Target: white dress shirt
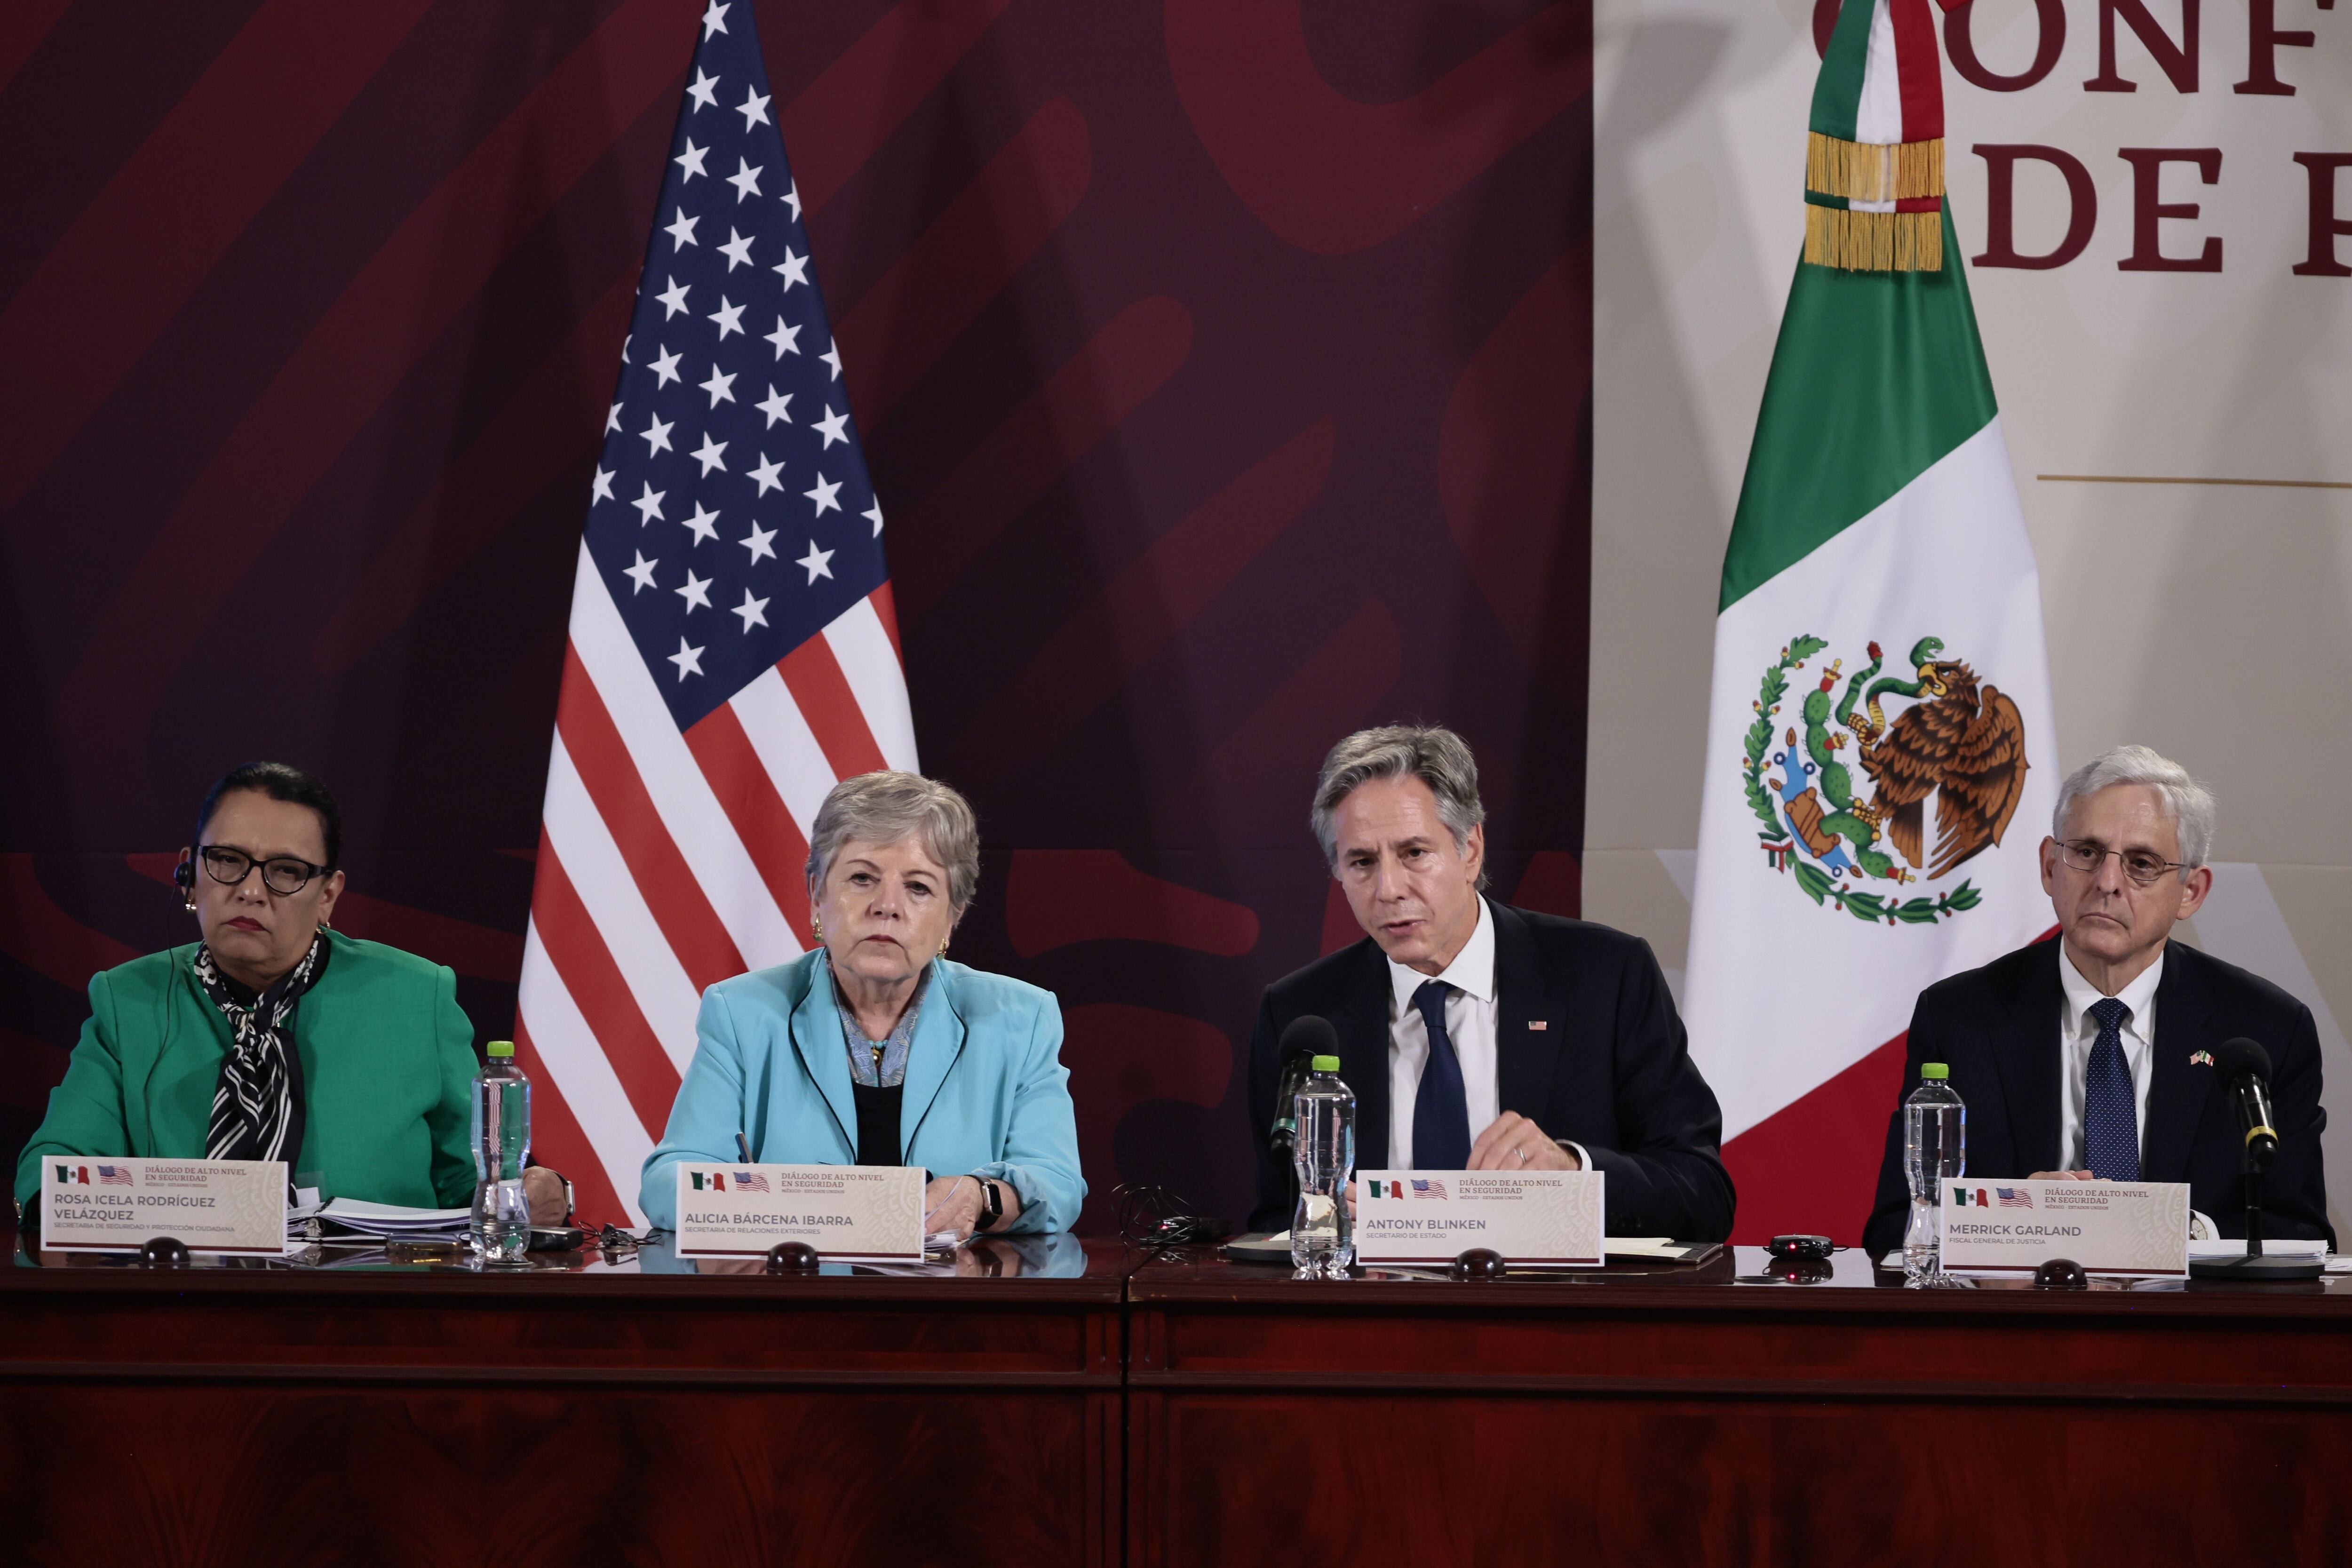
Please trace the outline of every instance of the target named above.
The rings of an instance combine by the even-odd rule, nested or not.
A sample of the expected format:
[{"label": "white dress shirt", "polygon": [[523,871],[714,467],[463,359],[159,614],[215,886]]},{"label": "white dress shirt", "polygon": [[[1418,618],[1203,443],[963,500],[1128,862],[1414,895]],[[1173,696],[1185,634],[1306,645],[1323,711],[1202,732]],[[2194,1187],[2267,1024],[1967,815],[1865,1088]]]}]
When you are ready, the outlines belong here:
[{"label": "white dress shirt", "polygon": [[[1497,1037],[1499,1004],[1494,922],[1482,897],[1473,931],[1448,968],[1434,977],[1388,960],[1391,984],[1390,1038],[1391,1106],[1388,1169],[1412,1170],[1413,1116],[1422,1076],[1431,1054],[1426,1023],[1413,998],[1421,987],[1434,979],[1451,986],[1444,1007],[1446,1031],[1463,1074],[1469,1130],[1473,1142],[1499,1115]],[[1591,1163],[1580,1145],[1565,1143],[1586,1169]]]},{"label": "white dress shirt", "polygon": [[[2084,1131],[2088,1066],[2100,1027],[2090,1010],[2105,994],[2080,973],[2061,945],[2061,978],[2064,999],[2059,1025],[2062,1169],[2088,1169]],[[2126,1064],[2132,1079],[2138,1148],[2144,1163],[2146,1153],[2146,1121],[2155,1032],[2156,994],[2164,967],[2162,954],[2116,996],[2129,1010],[2118,1027]]]},{"label": "white dress shirt", "polygon": [[1450,986],[1444,1010],[1447,1035],[1461,1067],[1472,1141],[1498,1115],[1498,1080],[1496,1049],[1498,990],[1496,973],[1494,927],[1481,897],[1473,931],[1451,964],[1434,978],[1389,959],[1387,963],[1391,987],[1390,1032],[1391,1108],[1389,1168],[1412,1170],[1413,1118],[1422,1074],[1431,1054],[1426,1023],[1413,998],[1422,986],[1434,979]]}]

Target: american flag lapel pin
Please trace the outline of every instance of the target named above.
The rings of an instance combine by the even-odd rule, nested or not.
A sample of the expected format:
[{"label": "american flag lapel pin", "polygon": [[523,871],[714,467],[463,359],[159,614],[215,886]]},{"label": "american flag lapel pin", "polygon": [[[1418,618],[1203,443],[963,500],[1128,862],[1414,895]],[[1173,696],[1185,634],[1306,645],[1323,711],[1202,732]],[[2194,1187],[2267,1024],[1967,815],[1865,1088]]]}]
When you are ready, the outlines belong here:
[{"label": "american flag lapel pin", "polygon": [[2203,1065],[2210,1067],[2214,1064],[2214,1058],[2209,1051],[2200,1050],[2191,1055],[2189,1058],[2189,1066]]},{"label": "american flag lapel pin", "polygon": [[1533,1019],[1528,1022],[1528,1028],[1532,1031],[1543,1031],[1548,1029],[1548,1020],[1538,1019]]}]

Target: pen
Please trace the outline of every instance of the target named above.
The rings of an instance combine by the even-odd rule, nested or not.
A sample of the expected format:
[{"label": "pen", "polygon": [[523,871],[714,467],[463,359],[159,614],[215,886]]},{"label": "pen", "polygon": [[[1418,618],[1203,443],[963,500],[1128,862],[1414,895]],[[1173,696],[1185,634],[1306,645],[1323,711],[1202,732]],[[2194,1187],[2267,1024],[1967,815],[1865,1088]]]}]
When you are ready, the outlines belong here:
[{"label": "pen", "polygon": [[755,1163],[745,1135],[740,1130],[735,1136],[744,1163],[749,1164]]}]

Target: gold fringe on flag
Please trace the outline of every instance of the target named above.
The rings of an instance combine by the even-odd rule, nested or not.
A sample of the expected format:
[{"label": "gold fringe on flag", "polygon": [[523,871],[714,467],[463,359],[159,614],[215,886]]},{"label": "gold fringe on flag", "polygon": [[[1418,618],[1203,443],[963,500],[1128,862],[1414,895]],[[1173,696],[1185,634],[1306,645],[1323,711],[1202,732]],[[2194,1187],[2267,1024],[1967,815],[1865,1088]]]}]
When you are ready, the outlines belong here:
[{"label": "gold fringe on flag", "polygon": [[1940,271],[1944,264],[1941,213],[1853,211],[1808,204],[1804,261],[1847,271]]},{"label": "gold fringe on flag", "polygon": [[1944,146],[1942,139],[1895,144],[1858,143],[1809,132],[1807,186],[1811,191],[1856,201],[1877,202],[1945,195]]}]

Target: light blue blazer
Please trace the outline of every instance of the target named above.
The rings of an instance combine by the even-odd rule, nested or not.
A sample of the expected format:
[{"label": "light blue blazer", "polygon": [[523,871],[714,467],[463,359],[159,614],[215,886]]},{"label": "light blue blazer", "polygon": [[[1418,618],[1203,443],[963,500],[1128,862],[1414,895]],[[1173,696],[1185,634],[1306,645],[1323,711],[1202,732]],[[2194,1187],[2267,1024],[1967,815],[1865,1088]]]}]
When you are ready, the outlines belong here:
[{"label": "light blue blazer", "polygon": [[[899,1131],[903,1161],[940,1175],[974,1173],[1006,1182],[1018,1193],[1023,1212],[1005,1232],[1063,1231],[1076,1221],[1085,1194],[1067,1071],[1058,1060],[1063,1025],[1055,995],[1036,986],[936,958],[908,1052]],[[856,1159],[856,1121],[847,1055],[830,973],[821,948],[788,963],[731,978],[709,988],[700,1003],[697,1051],[683,1079],[664,1135],[643,1166],[639,1204],[655,1227],[675,1229],[677,1162],[737,1163],[739,1130],[749,1142],[755,1163],[851,1164]]]}]

